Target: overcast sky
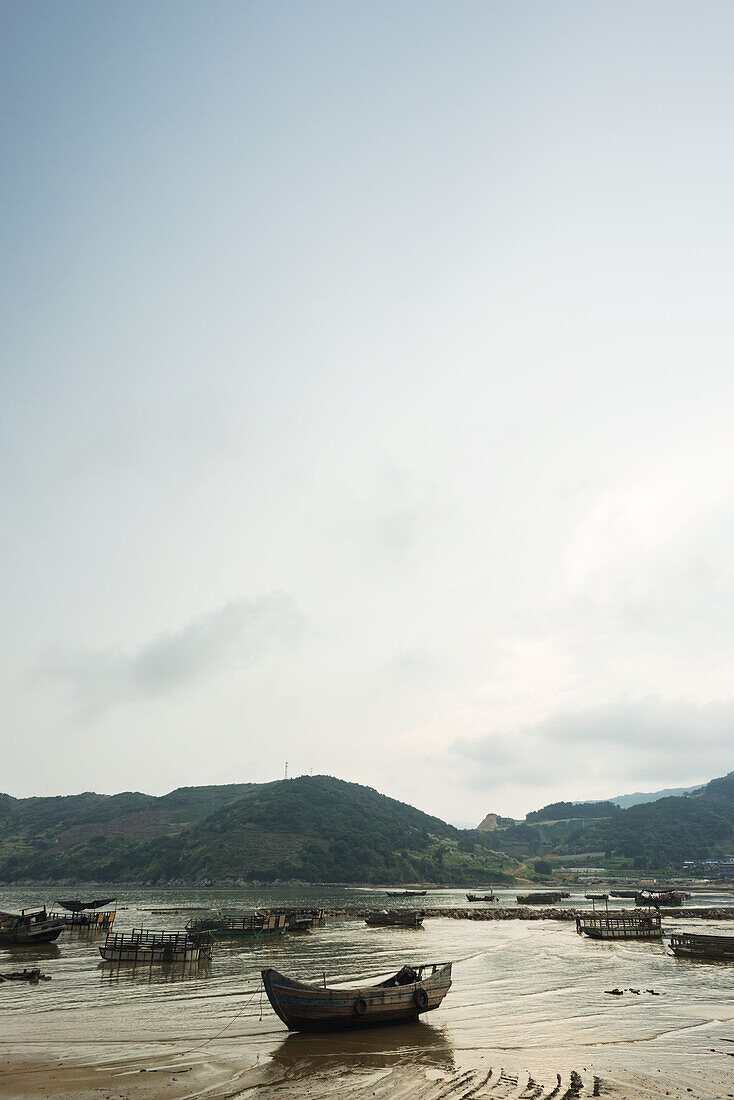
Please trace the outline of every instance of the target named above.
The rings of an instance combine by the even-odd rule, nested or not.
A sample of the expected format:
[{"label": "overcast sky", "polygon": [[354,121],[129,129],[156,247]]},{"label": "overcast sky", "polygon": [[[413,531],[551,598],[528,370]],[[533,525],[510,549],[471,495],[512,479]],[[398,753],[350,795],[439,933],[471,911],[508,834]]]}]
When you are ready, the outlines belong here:
[{"label": "overcast sky", "polygon": [[477,823],[489,810],[518,815],[547,802],[698,783],[734,768],[734,432],[734,216],[734,5],[722,2],[395,2],[4,2],[0,8],[0,276],[3,625],[0,652],[3,745],[0,790],[19,795],[136,789],[159,794],[183,784],[261,781],[314,771],[361,782],[460,824]]}]

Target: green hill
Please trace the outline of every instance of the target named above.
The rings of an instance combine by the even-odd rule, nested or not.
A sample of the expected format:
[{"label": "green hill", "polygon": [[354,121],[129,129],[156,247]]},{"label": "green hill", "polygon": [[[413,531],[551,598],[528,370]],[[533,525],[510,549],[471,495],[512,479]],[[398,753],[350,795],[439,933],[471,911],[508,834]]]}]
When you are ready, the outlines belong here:
[{"label": "green hill", "polygon": [[526,823],[503,830],[497,840],[511,855],[561,856],[587,852],[603,852],[607,861],[627,860],[637,869],[679,868],[682,861],[697,861],[729,855],[734,849],[734,771],[727,776],[713,780],[691,794],[665,798],[619,810],[601,819],[550,821],[546,823],[529,814]]},{"label": "green hill", "polygon": [[[268,881],[279,880],[366,882],[430,881],[463,882],[509,879],[517,863],[488,849],[485,837],[482,843],[441,820],[366,787],[318,775],[267,784],[219,788],[186,788],[159,799],[144,795],[82,795],[70,800],[16,800],[34,805],[15,806],[11,824],[0,815],[0,881],[66,880],[123,881]],[[36,833],[28,823],[35,814],[45,827]]]}]

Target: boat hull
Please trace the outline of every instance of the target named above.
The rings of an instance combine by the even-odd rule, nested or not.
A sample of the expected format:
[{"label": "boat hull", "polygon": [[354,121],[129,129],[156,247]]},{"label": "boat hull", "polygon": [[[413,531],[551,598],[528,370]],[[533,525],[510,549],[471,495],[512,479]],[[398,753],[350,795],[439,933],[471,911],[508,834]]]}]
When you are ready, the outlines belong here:
[{"label": "boat hull", "polygon": [[649,940],[660,939],[662,935],[661,925],[659,916],[653,916],[639,920],[629,917],[619,917],[615,915],[579,916],[576,920],[576,930],[579,935],[585,935],[589,938],[599,940]]},{"label": "boat hull", "polygon": [[439,1006],[451,986],[451,963],[442,966],[421,981],[404,985],[388,985],[364,987],[355,989],[332,989],[297,982],[271,969],[262,972],[264,986],[273,1009],[290,1030],[312,1032],[362,1027],[385,1026],[416,1021],[420,1015]]},{"label": "boat hull", "polygon": [[65,923],[62,919],[36,923],[29,926],[21,924],[16,927],[10,927],[0,928],[0,945],[25,945],[50,943],[56,940],[65,927]]},{"label": "boat hull", "polygon": [[681,958],[699,961],[723,961],[734,962],[734,936],[712,936],[692,934],[672,934],[670,944],[671,951],[677,958]]}]

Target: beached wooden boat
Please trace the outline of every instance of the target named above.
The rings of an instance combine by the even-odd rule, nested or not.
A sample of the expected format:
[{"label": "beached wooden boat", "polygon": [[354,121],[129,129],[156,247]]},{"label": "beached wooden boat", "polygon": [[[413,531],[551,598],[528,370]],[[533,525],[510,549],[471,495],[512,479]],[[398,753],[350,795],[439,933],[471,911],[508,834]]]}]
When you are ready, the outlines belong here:
[{"label": "beached wooden boat", "polygon": [[104,944],[99,947],[100,954],[106,962],[125,963],[135,963],[143,965],[151,965],[155,963],[193,963],[212,959],[212,936],[209,932],[173,931],[154,931],[134,928],[131,932],[119,933],[109,933]]},{"label": "beached wooden boat", "polygon": [[556,892],[536,892],[525,895],[517,895],[516,898],[518,905],[523,905],[542,904],[553,905],[562,899],[570,897],[569,892],[554,891]]},{"label": "beached wooden boat", "polygon": [[492,892],[485,895],[466,894],[467,901],[472,902],[492,902],[496,900],[496,895]]},{"label": "beached wooden boat", "polygon": [[17,912],[0,912],[0,945],[8,945],[49,943],[57,939],[66,926],[63,917],[47,913],[46,906],[21,910]]},{"label": "beached wooden boat", "polygon": [[714,936],[698,934],[680,933],[673,933],[670,938],[670,949],[676,957],[700,960],[714,960],[734,962],[734,936]]},{"label": "beached wooden boat", "polygon": [[612,913],[606,912],[581,913],[576,915],[576,930],[579,935],[585,935],[594,939],[631,939],[640,940],[659,939],[662,935],[660,914],[650,912],[646,914],[628,913]]},{"label": "beached wooden boat", "polygon": [[401,891],[386,891],[387,897],[413,897],[426,896],[427,892],[426,890],[410,890],[406,889]]},{"label": "beached wooden boat", "polygon": [[383,910],[371,913],[365,919],[366,925],[379,927],[388,926],[393,927],[416,928],[422,927],[425,914],[425,910],[405,910]]},{"label": "beached wooden boat", "polygon": [[275,1012],[291,1031],[317,1031],[415,1021],[419,1015],[438,1007],[451,986],[451,963],[429,963],[418,966],[405,966],[393,976],[375,985],[363,985],[356,988],[337,988],[304,983],[291,979],[272,969],[262,970],[262,977],[267,996]]}]

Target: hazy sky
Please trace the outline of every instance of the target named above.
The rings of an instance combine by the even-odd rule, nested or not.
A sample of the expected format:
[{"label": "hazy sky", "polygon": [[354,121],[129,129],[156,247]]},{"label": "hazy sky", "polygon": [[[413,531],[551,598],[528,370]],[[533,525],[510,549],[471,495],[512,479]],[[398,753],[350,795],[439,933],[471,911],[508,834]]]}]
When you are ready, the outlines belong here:
[{"label": "hazy sky", "polygon": [[3,2],[0,6],[0,276],[3,625],[0,658],[3,745],[0,789],[17,795],[137,789],[159,794],[181,784],[266,780],[313,770],[368,784],[458,823],[475,823],[490,810],[517,815],[551,800],[601,796],[703,781],[734,768],[734,370],[734,65],[734,6],[728,2],[343,2]]}]

